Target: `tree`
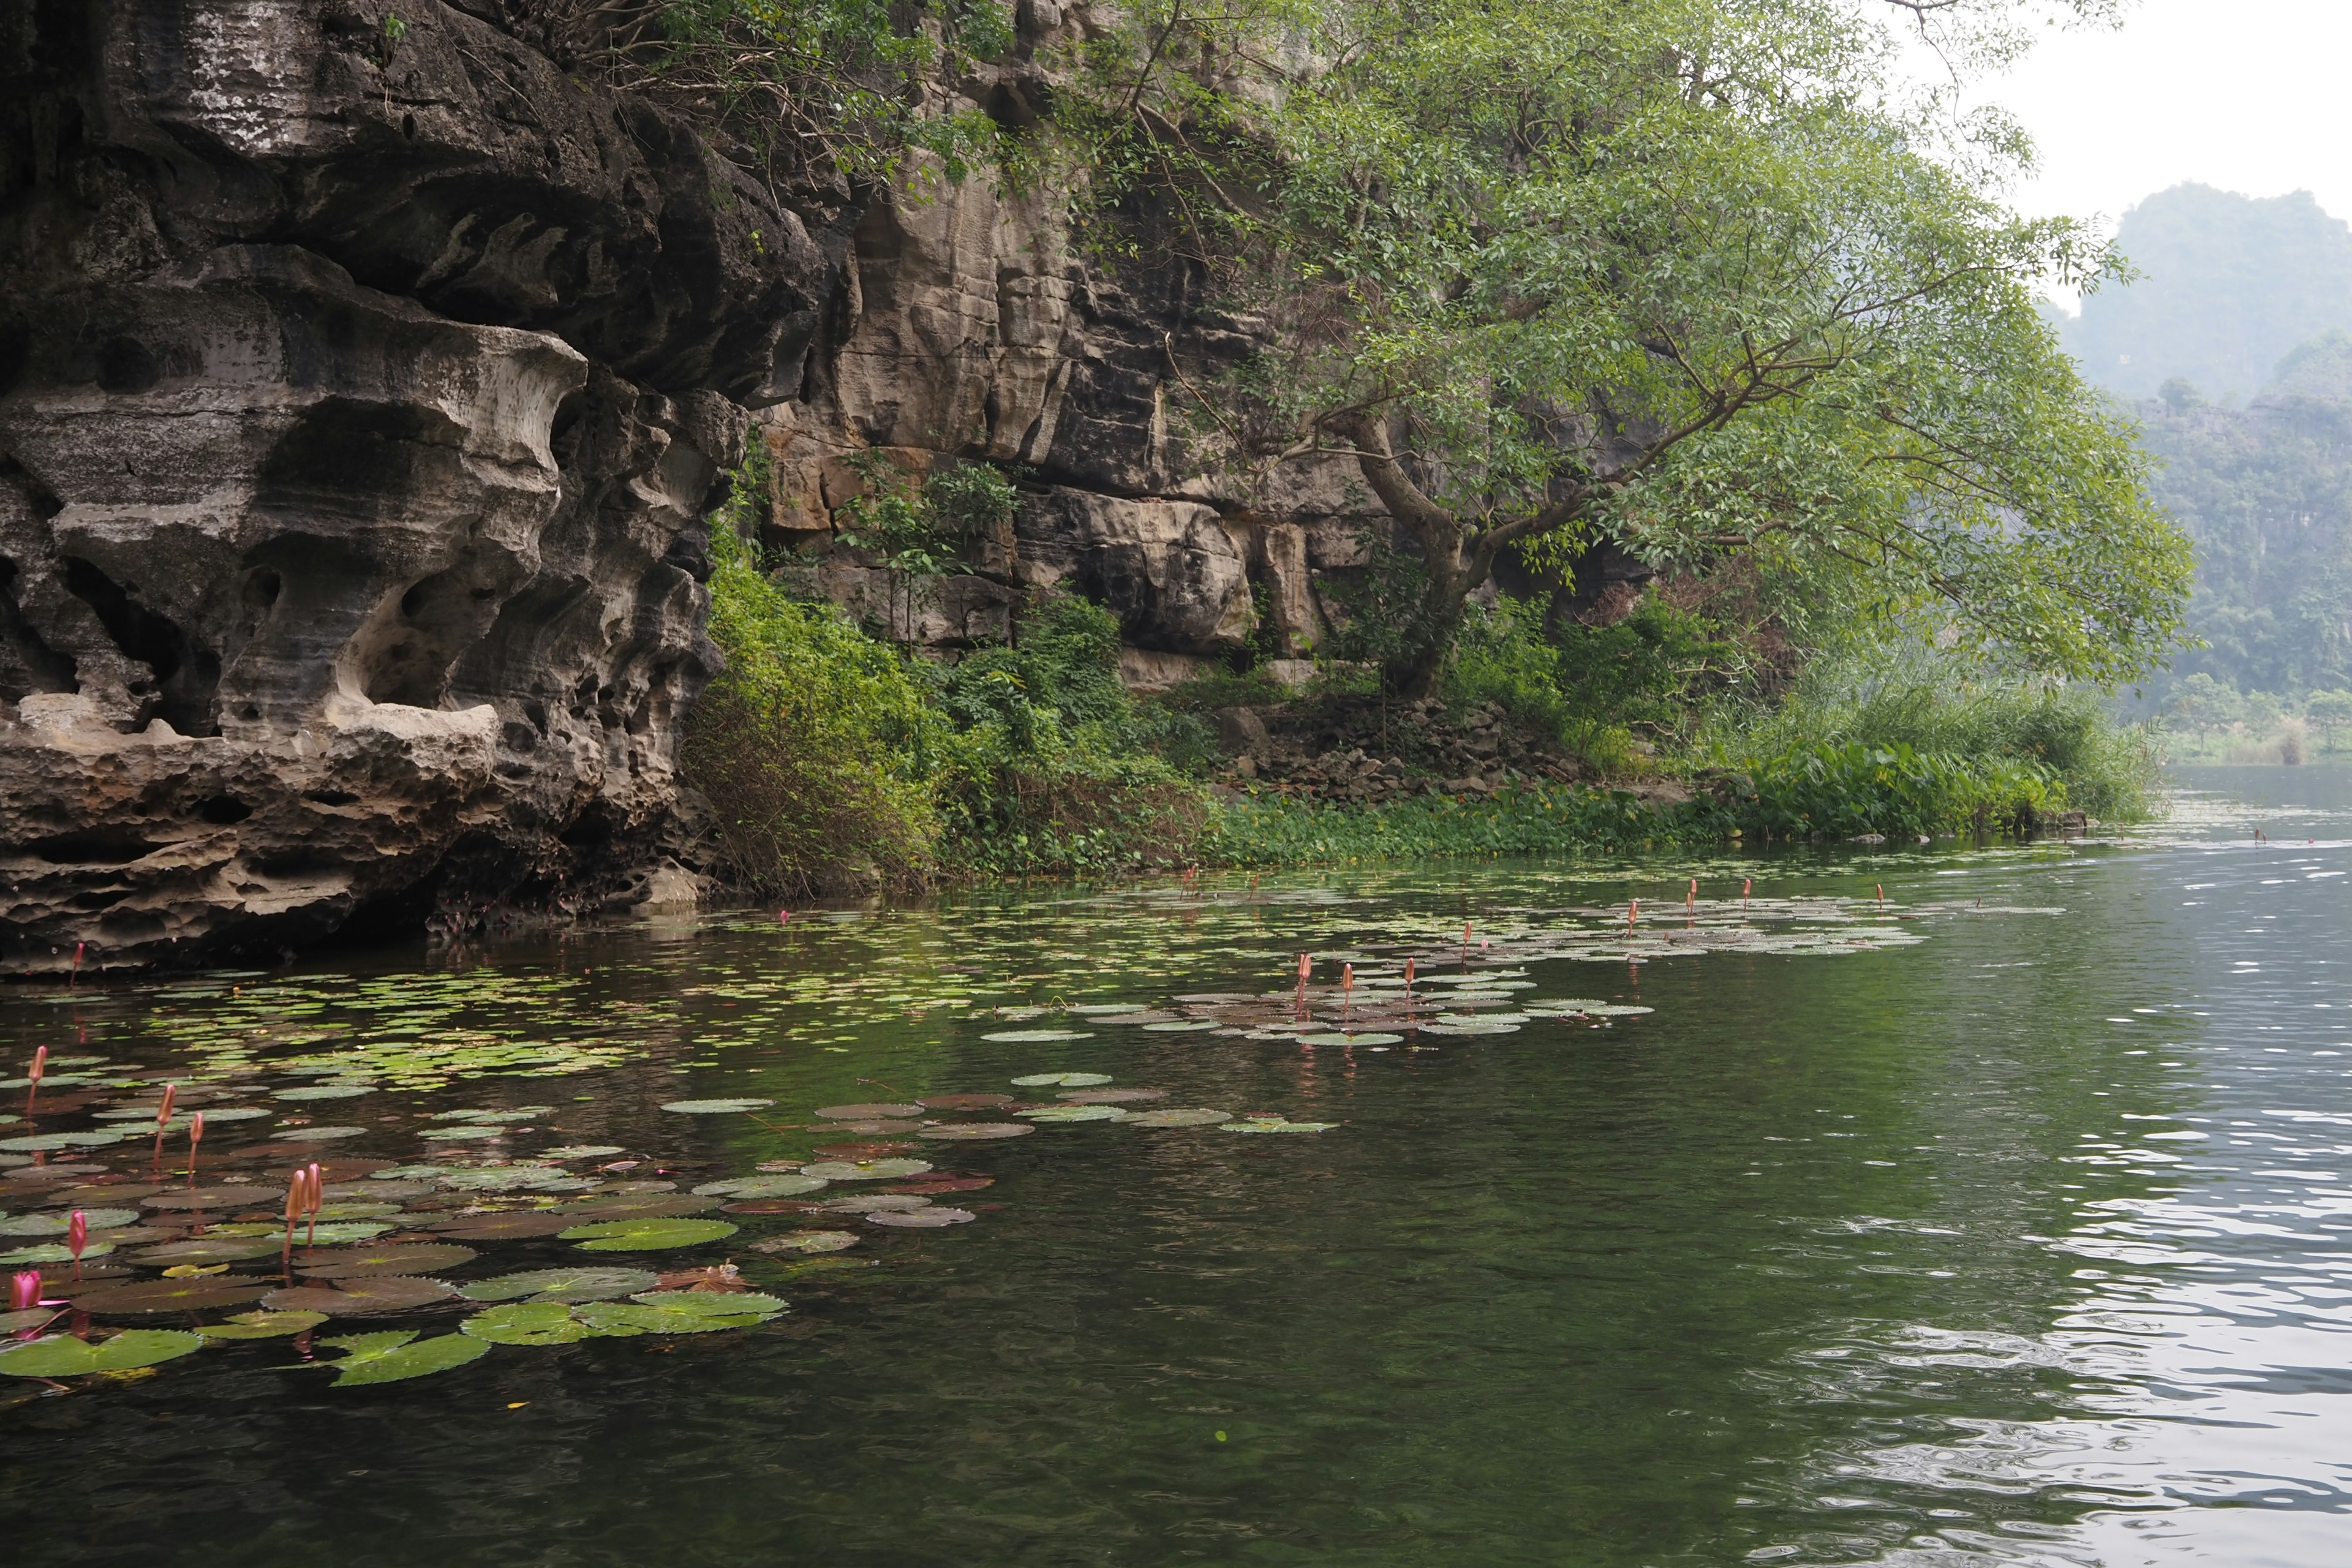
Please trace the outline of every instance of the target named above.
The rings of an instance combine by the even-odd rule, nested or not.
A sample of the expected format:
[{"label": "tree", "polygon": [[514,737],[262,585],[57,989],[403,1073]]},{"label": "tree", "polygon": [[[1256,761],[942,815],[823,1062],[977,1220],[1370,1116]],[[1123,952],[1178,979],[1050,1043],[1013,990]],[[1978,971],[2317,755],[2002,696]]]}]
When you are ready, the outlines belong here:
[{"label": "tree", "polygon": [[[2148,501],[2133,435],[2081,381],[2034,309],[2038,279],[2095,282],[2105,256],[2077,225],[2018,219],[1995,196],[2002,147],[1978,143],[1932,157],[1937,128],[1879,89],[1886,39],[1832,1],[1343,0],[1248,34],[1185,22],[1181,0],[1161,0],[1127,56],[1137,112],[1127,168],[1154,170],[1238,302],[1274,326],[1276,344],[1227,383],[1192,389],[1204,429],[1234,464],[1255,469],[1334,453],[1350,460],[1419,555],[1424,592],[1388,682],[1410,693],[1429,689],[1471,593],[1508,549],[1564,569],[1601,539],[1656,562],[1705,565],[1731,554],[1890,610],[1938,605],[1959,637],[2045,671],[2113,681],[2154,663],[2178,626],[2189,574],[2185,542]],[[1963,7],[1902,6],[1944,26]]]},{"label": "tree", "polygon": [[2336,689],[2312,691],[2305,700],[2305,713],[2308,721],[2320,729],[2326,744],[2332,749],[2338,732],[2347,726],[2352,726],[2352,691]]}]

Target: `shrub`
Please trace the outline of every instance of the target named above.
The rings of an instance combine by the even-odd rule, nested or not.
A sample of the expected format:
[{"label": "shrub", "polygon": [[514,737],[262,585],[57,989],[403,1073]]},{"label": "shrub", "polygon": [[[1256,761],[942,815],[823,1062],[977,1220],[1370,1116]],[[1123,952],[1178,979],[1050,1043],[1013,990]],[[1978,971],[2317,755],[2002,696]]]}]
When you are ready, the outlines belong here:
[{"label": "shrub", "polygon": [[2064,807],[2065,787],[2053,770],[2032,761],[2001,757],[1973,759],[1914,752],[1907,744],[1822,743],[1790,750],[1753,765],[1751,795],[1742,805],[1740,816],[1748,830],[1781,838],[1863,836],[1913,837],[1954,833],[2010,834],[2031,831],[2039,816]]},{"label": "shrub", "polygon": [[919,883],[936,864],[942,827],[929,784],[929,761],[946,738],[945,727],[926,703],[924,691],[896,651],[866,636],[832,605],[799,602],[761,576],[730,513],[713,521],[710,634],[728,661],[688,718],[680,757],[685,778],[709,799],[718,823],[722,869],[731,881],[763,893],[794,896]]}]

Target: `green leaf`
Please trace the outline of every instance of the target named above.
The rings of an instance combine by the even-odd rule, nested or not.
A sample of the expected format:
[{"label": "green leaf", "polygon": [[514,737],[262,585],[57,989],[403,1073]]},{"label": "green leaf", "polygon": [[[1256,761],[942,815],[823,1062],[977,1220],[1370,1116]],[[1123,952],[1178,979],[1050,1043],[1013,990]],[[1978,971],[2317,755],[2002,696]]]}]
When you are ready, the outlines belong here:
[{"label": "green leaf", "polygon": [[589,1336],[591,1329],[573,1318],[571,1306],[557,1300],[532,1300],[495,1307],[468,1318],[460,1324],[460,1332],[494,1343],[531,1346],[543,1346],[572,1342]]},{"label": "green leaf", "polygon": [[486,1341],[461,1333],[446,1334],[418,1341],[414,1331],[389,1331],[326,1341],[321,1343],[346,1349],[346,1356],[332,1364],[338,1372],[334,1387],[390,1383],[445,1372],[479,1358],[490,1348]]},{"label": "green leaf", "polygon": [[68,1335],[55,1335],[0,1349],[0,1374],[28,1377],[60,1378],[150,1366],[201,1350],[205,1341],[201,1334],[176,1331],[130,1330],[96,1343],[88,1342]]},{"label": "green leaf", "polygon": [[559,1233],[561,1238],[578,1242],[583,1251],[635,1251],[666,1249],[701,1244],[735,1234],[740,1227],[730,1223],[693,1218],[652,1218],[610,1221],[572,1227]]}]

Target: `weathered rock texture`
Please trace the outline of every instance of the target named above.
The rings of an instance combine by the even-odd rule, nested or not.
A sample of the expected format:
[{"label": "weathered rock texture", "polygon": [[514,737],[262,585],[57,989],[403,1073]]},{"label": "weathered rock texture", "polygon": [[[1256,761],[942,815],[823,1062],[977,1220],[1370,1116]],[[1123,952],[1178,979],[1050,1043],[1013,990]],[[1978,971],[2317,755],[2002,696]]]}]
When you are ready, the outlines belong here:
[{"label": "weathered rock texture", "polygon": [[[0,0],[0,971],[153,962],[275,951],[352,925],[398,930],[497,898],[577,908],[643,894],[686,848],[675,763],[682,715],[709,672],[703,521],[751,437],[772,460],[761,531],[845,605],[941,655],[1007,636],[1041,588],[1081,591],[1121,616],[1130,680],[1166,684],[1243,648],[1295,657],[1326,637],[1339,607],[1327,591],[1382,514],[1347,466],[1298,468],[1245,493],[1196,476],[1179,413],[1183,393],[1252,349],[1258,329],[1218,314],[1189,264],[1104,268],[1072,249],[1056,203],[912,167],[898,187],[793,212],[668,110],[563,71],[529,44],[523,0],[402,0],[395,39],[385,0]],[[840,540],[834,515],[863,485],[849,458],[870,448],[915,475],[943,462],[994,461],[1018,476],[1025,500],[1013,527],[972,549],[970,572],[915,593]],[[1016,54],[960,84],[964,100],[1016,120],[1041,100],[1040,51],[1092,23],[1085,7],[1023,0]]]},{"label": "weathered rock texture", "polygon": [[650,858],[674,811],[677,718],[710,669],[700,522],[741,450],[749,410],[792,397],[839,262],[683,124],[646,104],[580,85],[496,26],[426,0],[401,5],[405,37],[386,40],[381,6],[341,0],[9,0],[0,5],[0,967],[57,968],[84,942],[97,963],[143,962],[289,945],[372,915],[413,926],[438,900],[615,892]]}]

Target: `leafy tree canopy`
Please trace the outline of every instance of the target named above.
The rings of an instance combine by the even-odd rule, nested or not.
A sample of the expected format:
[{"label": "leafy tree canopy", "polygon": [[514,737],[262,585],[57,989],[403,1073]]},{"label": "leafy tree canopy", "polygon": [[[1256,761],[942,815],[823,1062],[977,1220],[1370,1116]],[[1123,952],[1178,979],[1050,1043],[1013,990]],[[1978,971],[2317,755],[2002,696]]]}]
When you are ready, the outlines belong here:
[{"label": "leafy tree canopy", "polygon": [[[2079,225],[2016,217],[1996,194],[2023,150],[2002,134],[1955,141],[1948,119],[1905,107],[1886,83],[1890,37],[1870,12],[1830,0],[1345,0],[1310,6],[1150,0],[1089,59],[1087,125],[1108,195],[1154,186],[1237,304],[1272,326],[1272,346],[1229,382],[1192,389],[1210,444],[1246,468],[1334,454],[1351,461],[1415,545],[1428,580],[1411,637],[1388,664],[1395,685],[1425,689],[1470,592],[1507,548],[1563,566],[1602,536],[1657,561],[1703,564],[1734,552],[1847,602],[1900,613],[1935,605],[1961,638],[2041,670],[2114,681],[2158,660],[2176,631],[2189,570],[2184,541],[2148,500],[2133,433],[2083,383],[2034,309],[2039,279],[2095,280],[2107,257]],[[1983,51],[2021,10],[1989,1],[1895,8]]]}]

